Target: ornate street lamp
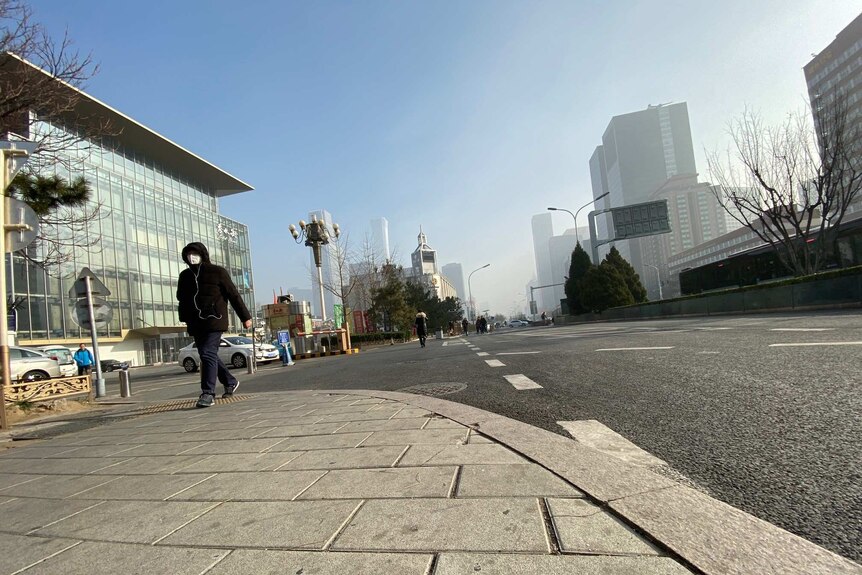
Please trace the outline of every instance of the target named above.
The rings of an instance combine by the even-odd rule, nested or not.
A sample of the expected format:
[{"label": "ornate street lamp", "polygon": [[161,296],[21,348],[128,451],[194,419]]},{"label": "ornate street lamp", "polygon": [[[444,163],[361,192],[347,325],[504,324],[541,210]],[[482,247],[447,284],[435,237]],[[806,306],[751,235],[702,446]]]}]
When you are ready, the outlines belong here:
[{"label": "ornate street lamp", "polygon": [[299,221],[300,232],[292,223],[289,227],[289,231],[297,243],[301,243],[304,239],[305,246],[311,246],[318,275],[319,292],[322,321],[326,322],[326,311],[324,297],[324,292],[321,262],[321,247],[329,244],[330,236],[334,235],[336,239],[340,236],[340,229],[338,224],[332,224],[332,234],[323,219],[318,220],[316,215],[312,214],[312,220],[309,224],[302,220]]}]

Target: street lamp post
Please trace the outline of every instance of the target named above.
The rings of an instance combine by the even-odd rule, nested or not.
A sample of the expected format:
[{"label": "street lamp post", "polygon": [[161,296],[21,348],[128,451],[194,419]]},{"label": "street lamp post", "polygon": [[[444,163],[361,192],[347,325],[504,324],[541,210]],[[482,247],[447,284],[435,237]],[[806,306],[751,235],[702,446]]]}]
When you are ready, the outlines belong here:
[{"label": "street lamp post", "polygon": [[662,290],[661,279],[660,271],[658,267],[653,265],[647,264],[643,264],[647,267],[653,268],[656,272],[657,276],[658,289],[659,293],[659,300],[663,300]]},{"label": "street lamp post", "polygon": [[[321,253],[321,247],[329,244],[330,234],[325,221],[317,219],[317,215],[312,214],[312,220],[309,224],[300,219],[299,223],[300,231],[292,224],[288,228],[296,243],[302,242],[305,238],[305,245],[312,248],[315,264],[317,268],[321,313],[322,321],[326,323],[326,312],[322,272]],[[340,229],[338,224],[332,224],[332,232],[336,239],[340,236]]]},{"label": "street lamp post", "polygon": [[589,202],[580,207],[574,214],[570,211],[562,208],[550,207],[546,208],[550,211],[564,211],[568,213],[573,216],[574,221],[575,225],[576,239],[576,243],[579,243],[579,235],[577,221],[577,217],[581,210],[591,205],[601,199],[609,195],[610,192],[605,192],[605,193],[593,199]]},{"label": "street lamp post", "polygon": [[475,320],[475,306],[473,302],[471,283],[472,275],[478,271],[485,268],[490,267],[490,262],[474,270],[469,274],[468,279],[468,286],[470,302],[470,307],[472,318],[470,319]]}]

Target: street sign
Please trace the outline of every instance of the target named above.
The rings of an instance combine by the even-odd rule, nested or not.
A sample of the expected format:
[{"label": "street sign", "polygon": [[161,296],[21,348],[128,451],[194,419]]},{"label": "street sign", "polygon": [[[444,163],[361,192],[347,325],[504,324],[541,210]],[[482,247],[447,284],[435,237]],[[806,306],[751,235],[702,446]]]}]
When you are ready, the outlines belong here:
[{"label": "street sign", "polygon": [[278,343],[282,345],[287,345],[290,341],[290,335],[289,331],[279,331],[277,335],[278,337]]},{"label": "street sign", "polygon": [[[93,315],[96,329],[105,328],[110,324],[113,316],[113,311],[112,307],[108,301],[98,297],[92,297]],[[73,321],[83,329],[93,331],[90,325],[88,303],[86,299],[82,299],[75,302],[73,310]]]},{"label": "street sign", "polygon": [[39,221],[38,217],[32,208],[26,203],[15,198],[7,197],[6,216],[7,217],[5,252],[14,252],[23,249],[33,242],[38,234],[39,230]]},{"label": "street sign", "polygon": [[529,302],[531,315],[535,315],[538,313],[537,308],[537,302],[533,300]]},{"label": "street sign", "polygon": [[107,296],[112,295],[110,291],[105,285],[88,267],[84,267],[69,292],[69,298],[78,298],[87,296],[87,291],[85,278],[90,276],[90,288],[92,296]]},{"label": "street sign", "polygon": [[634,238],[667,233],[671,231],[668,215],[667,199],[610,209],[614,227],[614,240]]}]

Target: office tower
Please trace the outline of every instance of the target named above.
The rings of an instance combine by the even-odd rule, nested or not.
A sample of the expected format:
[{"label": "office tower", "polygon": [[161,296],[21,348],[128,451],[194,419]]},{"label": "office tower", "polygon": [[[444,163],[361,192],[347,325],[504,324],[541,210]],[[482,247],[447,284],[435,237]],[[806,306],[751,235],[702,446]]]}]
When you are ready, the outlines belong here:
[{"label": "office tower", "polygon": [[450,263],[442,266],[442,275],[446,277],[453,286],[458,297],[465,306],[467,302],[467,296],[465,286],[463,270],[461,263]]},{"label": "office tower", "polygon": [[377,265],[381,265],[390,261],[391,257],[389,239],[388,221],[384,216],[370,221],[371,235],[371,242],[372,254]]},{"label": "office tower", "polygon": [[[554,283],[553,276],[549,246],[549,241],[554,235],[552,216],[550,211],[533,216],[531,221],[537,284],[539,286],[545,286]],[[547,310],[556,307],[553,302],[555,298],[551,288],[543,288],[534,292],[538,308]]]}]

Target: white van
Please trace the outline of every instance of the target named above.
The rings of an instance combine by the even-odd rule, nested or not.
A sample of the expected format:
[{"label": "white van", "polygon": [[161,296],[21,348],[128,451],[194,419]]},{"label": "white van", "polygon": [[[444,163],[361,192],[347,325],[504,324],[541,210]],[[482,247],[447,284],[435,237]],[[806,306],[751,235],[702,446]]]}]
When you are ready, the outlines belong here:
[{"label": "white van", "polygon": [[45,353],[58,361],[62,377],[76,376],[78,372],[76,363],[73,358],[73,353],[70,348],[60,345],[53,344],[35,347],[34,349]]}]

